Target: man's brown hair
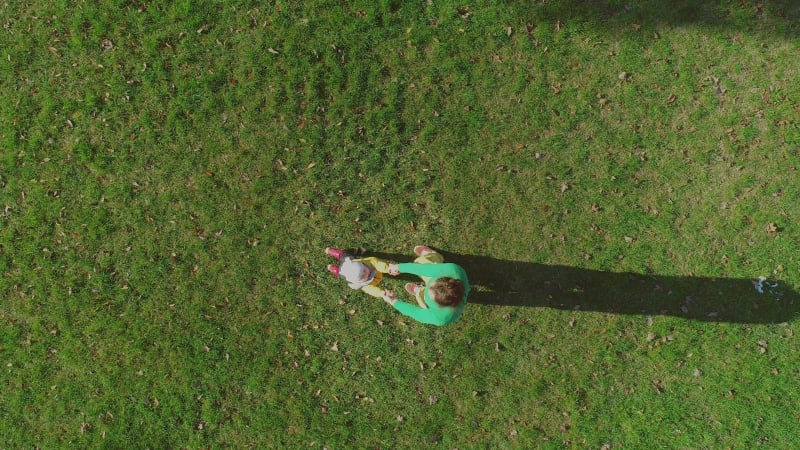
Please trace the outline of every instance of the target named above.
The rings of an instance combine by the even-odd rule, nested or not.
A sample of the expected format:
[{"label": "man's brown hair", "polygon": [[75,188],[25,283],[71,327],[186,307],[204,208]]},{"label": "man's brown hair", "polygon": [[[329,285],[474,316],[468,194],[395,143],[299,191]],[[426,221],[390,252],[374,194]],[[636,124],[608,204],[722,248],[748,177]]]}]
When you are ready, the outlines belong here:
[{"label": "man's brown hair", "polygon": [[441,277],[428,287],[429,293],[435,302],[441,306],[456,306],[460,304],[463,299],[464,293],[464,284],[460,281],[456,279],[447,277]]}]

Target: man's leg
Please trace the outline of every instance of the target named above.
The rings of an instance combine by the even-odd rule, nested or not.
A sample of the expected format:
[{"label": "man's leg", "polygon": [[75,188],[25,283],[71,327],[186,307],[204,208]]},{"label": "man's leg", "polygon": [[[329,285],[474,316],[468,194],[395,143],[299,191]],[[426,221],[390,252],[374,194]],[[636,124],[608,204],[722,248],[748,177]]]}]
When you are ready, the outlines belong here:
[{"label": "man's leg", "polygon": [[[418,264],[436,264],[443,263],[444,259],[442,255],[426,246],[415,246],[414,251],[417,256],[414,262]],[[422,288],[417,290],[415,297],[420,307],[428,309],[428,307],[424,299],[424,295],[426,287]],[[426,286],[431,278],[428,277],[421,277]]]}]

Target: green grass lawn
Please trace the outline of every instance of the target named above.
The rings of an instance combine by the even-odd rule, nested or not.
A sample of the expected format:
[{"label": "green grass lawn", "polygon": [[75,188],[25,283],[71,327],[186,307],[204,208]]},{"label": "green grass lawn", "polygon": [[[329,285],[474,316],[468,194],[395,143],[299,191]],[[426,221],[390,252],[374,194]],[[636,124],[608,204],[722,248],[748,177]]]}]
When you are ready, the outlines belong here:
[{"label": "green grass lawn", "polygon": [[[339,2],[35,1],[0,4],[0,448],[795,448],[800,417],[798,340],[793,331],[800,323],[800,259],[797,252],[800,149],[800,8],[795,1],[510,1],[392,0]],[[465,314],[457,323],[440,328],[419,324],[329,275],[324,248],[330,244],[410,262],[414,244],[431,244],[467,269],[474,287]],[[405,299],[401,280],[384,281]]]}]

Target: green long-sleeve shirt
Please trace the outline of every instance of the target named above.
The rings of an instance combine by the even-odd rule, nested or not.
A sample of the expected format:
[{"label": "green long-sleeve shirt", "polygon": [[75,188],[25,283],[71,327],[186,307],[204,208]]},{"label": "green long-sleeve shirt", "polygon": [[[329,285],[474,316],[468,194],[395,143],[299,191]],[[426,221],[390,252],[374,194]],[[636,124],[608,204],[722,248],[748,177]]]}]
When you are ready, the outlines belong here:
[{"label": "green long-sleeve shirt", "polygon": [[[397,266],[401,273],[407,273],[427,278],[424,300],[428,308],[421,308],[417,305],[401,301],[396,301],[393,307],[401,313],[423,323],[441,326],[452,323],[462,315],[469,290],[467,275],[463,268],[456,264],[450,263],[432,264],[402,263]],[[464,297],[459,305],[454,307],[444,307],[439,305],[430,297],[427,287],[443,276],[460,280],[464,285]]]}]

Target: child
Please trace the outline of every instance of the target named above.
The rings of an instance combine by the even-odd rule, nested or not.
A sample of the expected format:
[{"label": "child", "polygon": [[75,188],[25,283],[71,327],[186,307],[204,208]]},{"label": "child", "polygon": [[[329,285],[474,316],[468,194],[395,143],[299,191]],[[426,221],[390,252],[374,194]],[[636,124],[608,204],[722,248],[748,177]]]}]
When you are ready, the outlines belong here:
[{"label": "child", "polygon": [[[356,289],[360,288],[371,295],[382,298],[401,313],[423,323],[442,326],[453,322],[462,315],[469,290],[469,283],[464,269],[455,264],[445,263],[442,255],[426,246],[415,246],[414,251],[417,257],[414,263],[396,264],[388,264],[376,258],[364,258],[360,260],[346,259],[341,267],[327,266],[331,272],[348,280],[352,288]],[[398,302],[395,293],[377,288],[383,273],[394,275],[405,273],[417,275],[424,281],[425,286],[409,282],[404,288],[417,300],[417,305],[404,302]],[[326,249],[327,253],[339,259],[345,254],[341,250]],[[372,292],[366,291],[365,287],[370,287]],[[369,267],[373,267],[374,271],[370,274]]]},{"label": "child", "polygon": [[383,289],[379,287],[383,274],[388,272],[389,265],[385,262],[375,257],[359,258],[355,258],[342,250],[329,247],[325,249],[328,255],[332,256],[341,262],[340,266],[332,265],[328,265],[328,270],[339,278],[344,278],[352,289],[359,289],[371,296],[382,298],[388,302],[387,298],[394,298],[395,294],[388,290]]}]

